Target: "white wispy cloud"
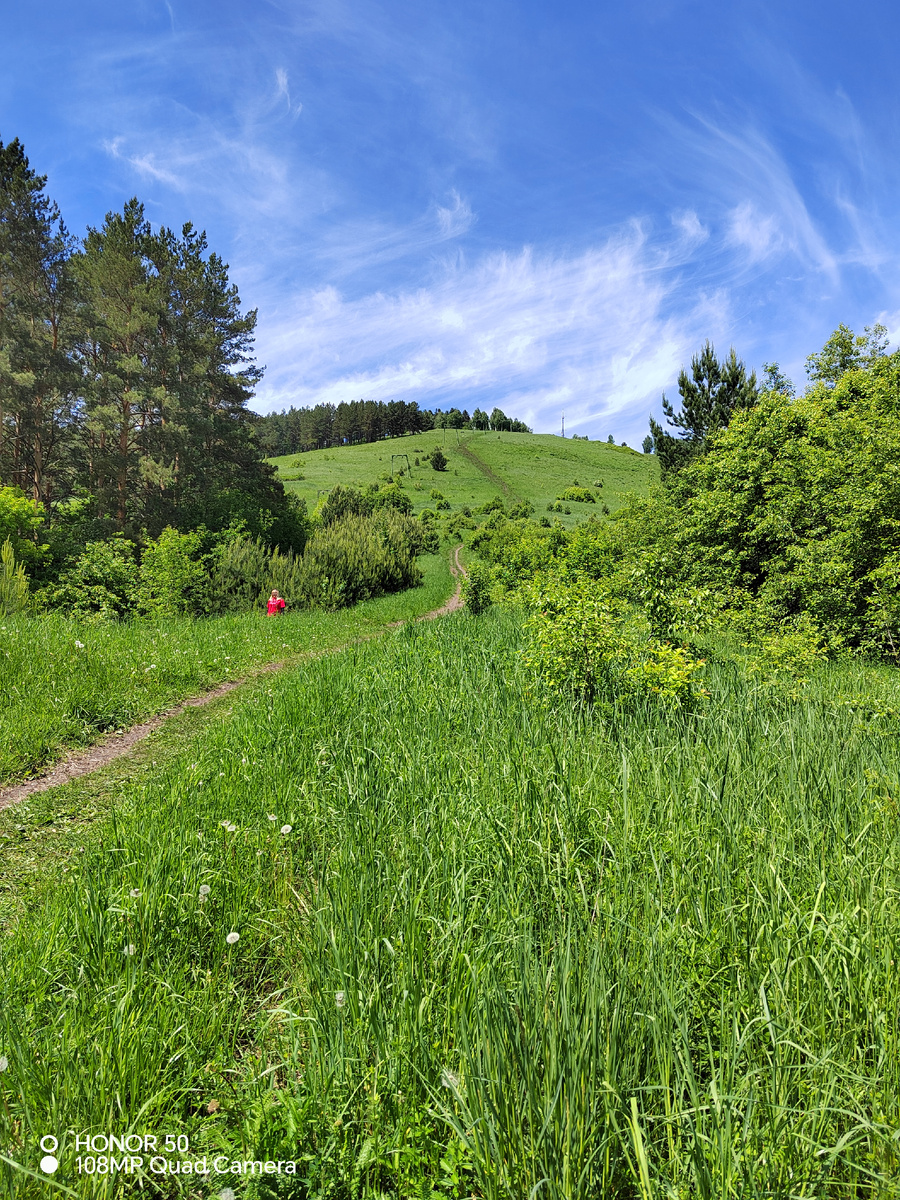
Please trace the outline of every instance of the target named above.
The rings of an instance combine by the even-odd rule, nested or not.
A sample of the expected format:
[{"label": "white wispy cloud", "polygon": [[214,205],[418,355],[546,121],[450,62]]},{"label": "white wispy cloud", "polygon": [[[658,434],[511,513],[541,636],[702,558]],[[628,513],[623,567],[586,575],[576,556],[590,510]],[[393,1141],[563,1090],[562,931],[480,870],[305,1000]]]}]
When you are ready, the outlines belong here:
[{"label": "white wispy cloud", "polygon": [[570,257],[539,254],[527,248],[516,254],[489,254],[476,262],[452,261],[430,286],[391,294],[377,292],[357,298],[344,297],[335,287],[312,289],[296,296],[288,308],[261,310],[260,358],[273,364],[254,406],[266,411],[283,406],[400,397],[432,406],[509,404],[516,413],[540,429],[555,426],[559,410],[564,408],[569,429],[641,403],[644,422],[648,397],[655,397],[702,333],[721,331],[727,323],[723,296],[697,294],[673,317],[670,302],[679,285],[678,272],[697,233],[665,243],[654,242],[639,225],[633,224],[598,247]]}]

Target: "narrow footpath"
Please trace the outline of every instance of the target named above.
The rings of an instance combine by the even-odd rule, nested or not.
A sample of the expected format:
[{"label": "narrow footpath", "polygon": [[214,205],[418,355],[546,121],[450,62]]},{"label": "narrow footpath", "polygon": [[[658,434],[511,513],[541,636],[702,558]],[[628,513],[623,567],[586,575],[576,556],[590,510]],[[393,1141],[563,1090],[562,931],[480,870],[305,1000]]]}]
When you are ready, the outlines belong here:
[{"label": "narrow footpath", "polygon": [[[352,645],[378,637],[380,633],[373,633],[325,650],[303,655],[289,663],[279,661],[263,665],[240,679],[227,681],[208,691],[189,698],[162,713],[119,733],[107,736],[88,748],[71,753],[52,767],[48,772],[18,784],[0,788],[0,810],[31,796],[65,784],[94,772],[129,752],[167,721],[190,708],[204,706],[230,693],[263,674],[276,672],[315,658],[337,653]],[[461,542],[451,551],[450,570],[456,581],[455,591],[442,606],[414,619],[418,621],[431,620],[451,614],[462,607],[462,582],[465,572],[459,557],[462,546]],[[396,628],[404,622],[396,622],[386,626],[382,632]]]}]

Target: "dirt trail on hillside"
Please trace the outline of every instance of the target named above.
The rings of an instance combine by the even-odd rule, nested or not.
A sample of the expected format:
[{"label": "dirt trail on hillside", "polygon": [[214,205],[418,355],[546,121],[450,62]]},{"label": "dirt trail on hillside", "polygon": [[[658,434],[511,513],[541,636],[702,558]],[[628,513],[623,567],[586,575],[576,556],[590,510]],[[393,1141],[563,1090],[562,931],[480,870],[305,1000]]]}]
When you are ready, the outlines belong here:
[{"label": "dirt trail on hillside", "polygon": [[485,477],[502,491],[504,495],[517,501],[522,499],[501,476],[497,475],[469,446],[467,442],[461,442],[457,448],[461,454],[469,460]]},{"label": "dirt trail on hillside", "polygon": [[[254,678],[329,654],[337,653],[349,646],[378,637],[380,633],[372,633],[323,651],[303,655],[289,663],[279,661],[265,664],[239,679],[226,681],[212,689],[184,701],[160,714],[119,733],[109,735],[86,749],[73,752],[57,763],[46,773],[18,784],[0,788],[0,810],[26,798],[90,774],[127,753],[167,721],[189,708],[204,706],[239,688]],[[461,584],[466,573],[459,559],[461,543],[451,552],[450,571],[457,583],[454,592],[442,606],[418,617],[416,621],[431,620],[451,614],[462,607]],[[395,622],[385,627],[385,631],[399,627],[405,622]]]}]

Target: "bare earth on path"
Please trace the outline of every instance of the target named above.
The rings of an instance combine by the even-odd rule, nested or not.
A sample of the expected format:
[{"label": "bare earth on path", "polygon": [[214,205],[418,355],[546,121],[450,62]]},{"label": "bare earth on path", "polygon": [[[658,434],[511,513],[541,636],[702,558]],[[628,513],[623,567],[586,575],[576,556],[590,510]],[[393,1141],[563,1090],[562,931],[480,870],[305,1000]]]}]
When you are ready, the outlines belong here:
[{"label": "bare earth on path", "polygon": [[[164,712],[121,732],[106,737],[86,749],[69,754],[46,773],[19,784],[0,788],[0,810],[30,796],[70,782],[93,772],[124,755],[168,720],[188,708],[204,706],[233,691],[260,674],[277,671],[289,665],[283,662],[274,662],[262,666],[240,679],[226,681],[211,690],[190,698]],[[459,560],[460,543],[451,554],[450,570],[456,581],[455,592],[441,607],[421,616],[416,620],[430,620],[447,615],[462,608],[461,583],[465,572]],[[320,653],[336,653],[350,645],[379,636],[371,634]],[[311,653],[301,657],[305,659],[321,656]],[[394,629],[403,621],[385,627]]]}]

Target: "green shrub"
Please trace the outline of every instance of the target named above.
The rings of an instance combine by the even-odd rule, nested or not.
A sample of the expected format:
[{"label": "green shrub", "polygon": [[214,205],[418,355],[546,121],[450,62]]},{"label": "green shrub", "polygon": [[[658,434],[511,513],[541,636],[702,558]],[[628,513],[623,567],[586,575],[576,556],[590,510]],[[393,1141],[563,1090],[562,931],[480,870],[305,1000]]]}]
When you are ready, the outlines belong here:
[{"label": "green shrub", "polygon": [[367,511],[371,513],[381,509],[390,508],[402,513],[410,513],[412,509],[412,501],[397,483],[370,490],[366,495],[367,505]]},{"label": "green shrub", "polygon": [[27,605],[29,586],[23,563],[16,561],[11,540],[8,536],[0,549],[0,617],[5,617],[22,610]]},{"label": "green shrub", "polygon": [[201,613],[206,609],[208,602],[208,564],[202,559],[203,532],[180,533],[170,526],[144,548],[140,568],[140,580],[137,598],[138,607],[142,613],[157,616],[176,616]]},{"label": "green shrub", "polygon": [[314,515],[322,526],[326,527],[349,516],[362,516],[368,514],[371,507],[366,497],[358,489],[337,484],[320,502]]},{"label": "green shrub", "polygon": [[557,500],[566,500],[580,504],[596,504],[596,500],[593,492],[586,487],[579,487],[574,485],[567,487],[565,491],[560,493]]},{"label": "green shrub", "polygon": [[430,498],[434,500],[443,500],[444,496],[441,492],[436,489],[432,489],[430,493]]},{"label": "green shrub", "polygon": [[493,580],[490,568],[485,563],[477,562],[472,564],[463,580],[461,591],[463,601],[466,607],[473,615],[477,615],[487,610],[492,604],[491,588]]},{"label": "green shrub", "polygon": [[637,615],[607,585],[585,580],[567,584],[552,576],[527,586],[522,593],[528,616],[526,623],[532,641],[525,653],[528,662],[554,693],[587,701],[631,695],[650,697],[671,703],[693,702],[707,695],[697,677],[705,663],[682,648],[648,638]]},{"label": "green shrub", "polygon": [[9,539],[15,559],[30,569],[41,564],[47,556],[48,546],[38,543],[36,539],[45,519],[42,506],[27,497],[18,487],[0,486],[0,544]]},{"label": "green shrub", "polygon": [[444,498],[440,498],[436,503],[436,510],[441,511],[450,511],[451,505],[449,501]]},{"label": "green shrub", "polygon": [[105,619],[118,619],[134,615],[138,594],[139,571],[135,555],[135,544],[119,535],[107,539],[88,543],[82,552],[61,573],[58,583],[43,588],[37,595],[40,601],[53,608],[63,609],[73,615],[94,616]]},{"label": "green shrub", "polygon": [[478,511],[482,514],[486,515],[495,512],[505,512],[505,504],[501,496],[494,496],[483,504]]},{"label": "green shrub", "polygon": [[379,519],[349,515],[316,532],[307,545],[299,571],[297,603],[312,608],[337,609],[371,597],[417,585],[421,580],[421,573],[416,565],[409,531],[410,525],[423,526],[387,509]]},{"label": "green shrub", "polygon": [[440,448],[435,446],[430,455],[430,461],[432,468],[436,471],[445,471],[449,461]]},{"label": "green shrub", "polygon": [[218,614],[247,611],[264,605],[273,588],[277,589],[291,607],[299,605],[301,592],[300,577],[302,559],[295,555],[274,550],[260,539],[236,531],[220,543],[214,557],[214,564],[208,589],[207,608],[211,613]]}]

